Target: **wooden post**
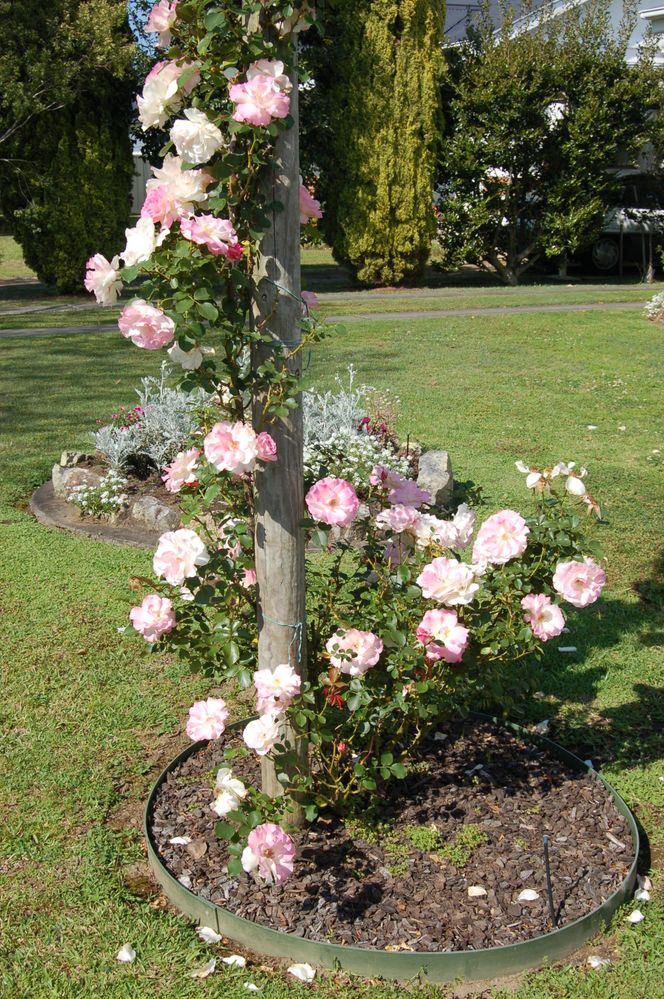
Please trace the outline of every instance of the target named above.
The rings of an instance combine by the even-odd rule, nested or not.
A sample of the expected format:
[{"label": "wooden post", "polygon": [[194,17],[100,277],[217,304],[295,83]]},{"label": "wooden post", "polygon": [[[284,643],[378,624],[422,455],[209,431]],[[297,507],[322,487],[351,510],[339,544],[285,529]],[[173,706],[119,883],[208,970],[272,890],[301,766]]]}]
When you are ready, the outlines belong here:
[{"label": "wooden post", "polygon": [[[304,532],[298,525],[303,516],[303,431],[302,412],[298,406],[287,418],[270,425],[268,429],[277,445],[277,462],[260,464],[255,474],[256,521],[255,544],[258,593],[258,664],[260,669],[271,669],[288,662],[303,678],[306,660]],[[290,109],[295,125],[279,134],[263,192],[268,202],[279,202],[284,210],[272,212],[272,223],[262,242],[254,274],[253,318],[254,327],[270,334],[288,350],[299,345],[301,319],[298,102],[297,81],[293,80]],[[282,792],[273,764],[263,759],[262,766],[263,790],[274,797]],[[252,365],[259,366],[271,353],[270,344],[261,345],[253,348]],[[298,745],[286,724],[283,731],[303,761],[308,748],[302,739]],[[253,399],[254,424],[258,427],[262,410],[261,397]],[[289,820],[299,826],[304,821],[300,807],[295,803]],[[290,366],[300,376],[299,355]]]}]

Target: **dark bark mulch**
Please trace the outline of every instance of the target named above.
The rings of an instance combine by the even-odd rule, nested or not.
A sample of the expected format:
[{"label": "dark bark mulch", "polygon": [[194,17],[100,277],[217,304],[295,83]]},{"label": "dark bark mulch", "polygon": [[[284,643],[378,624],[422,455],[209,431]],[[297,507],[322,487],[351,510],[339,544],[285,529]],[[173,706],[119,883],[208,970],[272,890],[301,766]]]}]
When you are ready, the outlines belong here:
[{"label": "dark bark mulch", "polygon": [[[223,762],[224,741],[210,742],[169,775],[157,796],[151,832],[162,860],[175,877],[189,879],[191,891],[253,921],[309,939],[390,950],[440,951],[484,948],[515,943],[550,931],[543,853],[543,834],[550,835],[553,894],[559,928],[596,908],[619,887],[630,866],[633,846],[627,825],[596,775],[572,773],[557,757],[489,723],[470,721],[445,726],[446,739],[428,740],[417,753],[417,772],[392,784],[381,798],[379,821],[386,824],[379,829],[363,815],[359,827],[329,815],[296,834],[298,850],[294,875],[281,885],[264,887],[245,874],[233,877],[223,871],[227,856],[225,841],[215,838],[216,815],[209,809],[216,770]],[[417,849],[405,829],[435,826],[434,848]],[[259,780],[259,762],[253,757],[234,761],[233,772],[247,781]],[[465,852],[451,851],[470,830],[481,842]],[[517,901],[524,887],[536,890],[540,898],[531,902]],[[469,898],[468,886],[484,887],[487,896]],[[170,845],[169,838],[191,836],[190,845]]]}]

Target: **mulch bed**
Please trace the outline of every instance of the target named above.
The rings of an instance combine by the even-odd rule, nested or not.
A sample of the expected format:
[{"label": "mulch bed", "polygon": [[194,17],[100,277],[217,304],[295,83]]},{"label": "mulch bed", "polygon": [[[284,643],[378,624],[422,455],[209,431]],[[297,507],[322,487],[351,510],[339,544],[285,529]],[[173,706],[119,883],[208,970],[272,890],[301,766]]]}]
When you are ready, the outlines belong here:
[{"label": "mulch bed", "polygon": [[[367,842],[355,827],[354,836],[336,816],[324,817],[295,836],[298,848],[294,875],[280,886],[262,886],[248,875],[230,876],[223,869],[228,856],[225,843],[214,836],[216,816],[210,809],[215,774],[226,746],[238,742],[238,735],[206,744],[169,775],[156,797],[151,830],[161,859],[175,877],[189,880],[190,891],[252,921],[308,939],[389,950],[440,951],[487,948],[527,940],[550,931],[543,853],[543,834],[550,835],[551,870],[558,928],[592,911],[619,887],[630,867],[633,851],[629,829],[596,775],[573,773],[552,754],[490,723],[469,721],[444,726],[445,739],[429,739],[417,753],[418,772],[392,784],[380,801],[380,821],[390,823],[389,841]],[[443,852],[469,823],[483,835],[464,864],[456,866]],[[433,826],[439,831],[443,853],[416,849],[404,831],[409,826]],[[232,772],[246,780],[259,781],[259,762],[252,757],[234,761]],[[518,894],[527,887],[540,893],[536,901],[518,902]],[[469,899],[468,886],[484,887],[487,896]],[[190,845],[172,845],[167,841],[174,836],[191,836]],[[389,847],[398,843],[398,857]]]}]

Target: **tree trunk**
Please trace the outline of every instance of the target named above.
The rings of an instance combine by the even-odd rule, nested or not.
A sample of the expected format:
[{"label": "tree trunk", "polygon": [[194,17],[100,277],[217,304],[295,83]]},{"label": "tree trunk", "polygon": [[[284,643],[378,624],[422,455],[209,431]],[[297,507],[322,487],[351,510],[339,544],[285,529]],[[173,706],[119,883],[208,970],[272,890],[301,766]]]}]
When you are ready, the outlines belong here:
[{"label": "tree trunk", "polygon": [[[273,669],[288,662],[304,679],[306,656],[304,547],[303,530],[298,526],[303,514],[303,424],[300,406],[287,417],[267,427],[277,446],[277,462],[260,464],[254,479],[256,508],[255,545],[258,592],[258,669]],[[279,202],[284,210],[272,212],[272,223],[262,242],[254,273],[253,316],[254,327],[268,333],[289,351],[300,343],[300,288],[299,155],[297,80],[293,80],[291,111],[295,124],[277,138],[272,162],[267,166],[264,193],[267,202]],[[265,758],[262,763],[263,791],[275,797],[284,790],[277,780],[274,765]],[[282,734],[294,746],[300,760],[305,761],[307,750],[305,740],[296,740],[286,723]],[[257,367],[272,355],[270,344],[259,344],[252,351],[252,364]],[[263,398],[253,399],[254,424],[258,430],[266,429],[260,424]],[[295,802],[288,818],[292,824],[302,825],[303,814]],[[299,377],[300,360],[298,355],[290,364]]]}]

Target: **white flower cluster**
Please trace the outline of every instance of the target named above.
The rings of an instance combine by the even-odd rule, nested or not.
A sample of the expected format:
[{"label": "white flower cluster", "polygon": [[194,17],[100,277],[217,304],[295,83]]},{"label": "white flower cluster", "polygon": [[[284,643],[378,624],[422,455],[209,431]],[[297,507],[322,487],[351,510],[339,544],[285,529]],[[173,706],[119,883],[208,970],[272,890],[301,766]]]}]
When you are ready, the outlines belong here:
[{"label": "white flower cluster", "polygon": [[325,470],[326,474],[345,479],[357,489],[366,489],[372,469],[375,465],[383,465],[407,477],[413,473],[407,458],[398,456],[393,449],[385,445],[375,436],[350,429],[343,429],[335,432],[326,441],[315,441],[304,446],[304,458],[305,480],[312,480],[320,477],[321,467]]},{"label": "white flower cluster", "polygon": [[644,316],[653,321],[664,322],[664,292],[661,292],[654,295],[652,299],[648,302],[644,308]]},{"label": "white flower cluster", "polygon": [[86,514],[98,517],[114,514],[124,508],[128,502],[128,498],[124,490],[127,485],[127,480],[111,469],[97,485],[82,484],[72,488],[68,494],[68,501],[74,503]]}]

